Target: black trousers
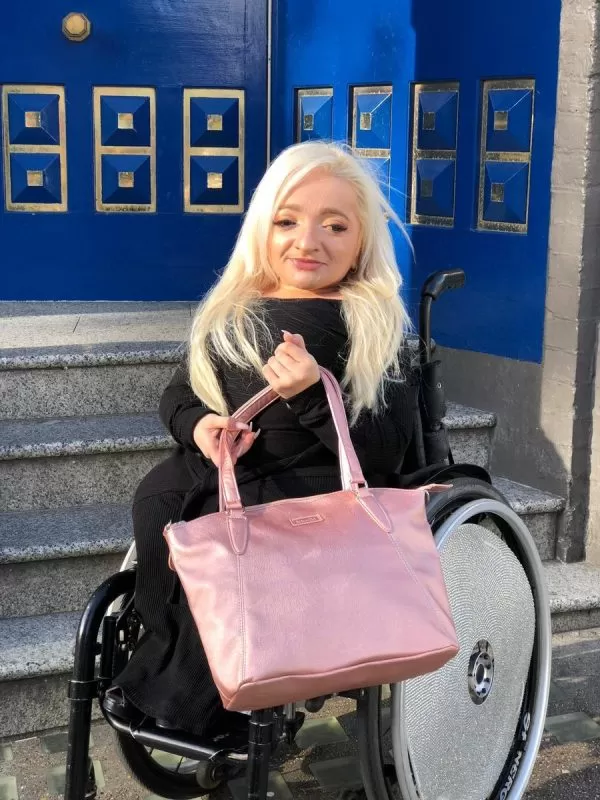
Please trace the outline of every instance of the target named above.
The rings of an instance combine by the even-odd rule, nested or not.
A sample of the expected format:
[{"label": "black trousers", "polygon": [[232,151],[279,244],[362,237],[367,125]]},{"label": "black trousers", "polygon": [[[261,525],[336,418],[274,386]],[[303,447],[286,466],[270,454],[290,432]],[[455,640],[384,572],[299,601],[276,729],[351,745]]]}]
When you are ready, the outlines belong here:
[{"label": "black trousers", "polygon": [[224,711],[209,668],[199,635],[176,574],[168,566],[168,548],[162,533],[166,524],[180,520],[185,498],[192,485],[192,479],[183,467],[176,488],[158,490],[173,476],[172,458],[155,467],[143,480],[136,493],[133,506],[133,524],[138,560],[135,597],[135,606],[142,620],[144,632],[127,666],[115,680],[130,701],[143,712],[194,733],[203,734]]},{"label": "black trousers", "polygon": [[[162,719],[177,727],[201,735],[226,713],[213,680],[199,635],[177,576],[168,566],[168,548],[162,533],[166,523],[190,519],[217,510],[217,497],[214,491],[214,475],[205,484],[210,491],[198,491],[199,479],[189,469],[185,457],[176,454],[154,468],[142,481],[136,493],[133,506],[133,522],[138,561],[136,582],[135,603],[145,631],[128,664],[115,681],[132,703],[149,716]],[[332,492],[339,490],[339,476],[336,467],[324,466],[290,470],[249,481],[239,487],[245,505]]]}]

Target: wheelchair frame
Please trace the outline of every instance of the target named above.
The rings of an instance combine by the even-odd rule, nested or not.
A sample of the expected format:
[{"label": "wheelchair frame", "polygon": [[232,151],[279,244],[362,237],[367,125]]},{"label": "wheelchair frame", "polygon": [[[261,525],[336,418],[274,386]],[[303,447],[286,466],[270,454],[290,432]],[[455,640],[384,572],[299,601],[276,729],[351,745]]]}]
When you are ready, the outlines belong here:
[{"label": "wheelchair frame", "polygon": [[[65,800],[95,800],[96,788],[92,761],[89,757],[89,739],[93,701],[98,698],[104,718],[116,731],[131,737],[140,744],[208,764],[222,777],[246,767],[248,800],[266,800],[270,758],[277,743],[284,738],[292,742],[305,717],[297,712],[295,705],[251,712],[246,753],[240,750],[239,741],[224,741],[219,744],[185,732],[162,728],[146,718],[135,724],[124,720],[106,710],[102,704],[103,697],[137,639],[133,603],[136,569],[127,569],[108,578],[92,595],[83,613],[77,633],[73,674],[68,686],[70,708]],[[398,476],[398,487],[417,486],[431,480],[441,483],[459,479],[470,479],[474,494],[465,496],[459,505],[484,499],[501,508],[503,499],[492,486],[488,473],[480,466],[454,464],[442,420],[445,407],[439,363],[431,361],[430,313],[432,304],[446,289],[459,288],[465,282],[462,270],[436,272],[426,282],[421,293],[420,316],[419,390],[415,408],[415,434],[405,461],[411,468],[410,474]],[[339,695],[355,699],[358,722],[358,747],[364,787],[368,800],[383,800],[390,797],[391,775],[386,774],[383,761],[380,723],[381,687],[371,687]],[[493,800],[507,798],[515,777],[500,777],[498,794],[494,791]],[[538,726],[530,735],[528,749],[534,760],[543,730]],[[546,704],[549,687],[549,667],[536,690]],[[394,691],[391,702],[398,708],[402,702],[401,692]],[[549,630],[540,632],[547,640],[543,645],[543,652],[549,652]],[[402,788],[406,800],[414,796],[406,783]],[[106,614],[124,597],[120,611]],[[97,673],[95,664],[98,654],[100,659]],[[97,644],[100,632],[102,645]]]}]

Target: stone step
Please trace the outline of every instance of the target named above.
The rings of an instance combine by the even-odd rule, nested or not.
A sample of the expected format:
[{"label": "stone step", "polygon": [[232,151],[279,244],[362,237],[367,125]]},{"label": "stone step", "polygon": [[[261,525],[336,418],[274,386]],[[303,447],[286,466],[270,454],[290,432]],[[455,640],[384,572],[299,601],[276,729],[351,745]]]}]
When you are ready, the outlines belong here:
[{"label": "stone step", "polygon": [[0,422],[0,508],[7,511],[28,510],[98,504],[130,502],[137,486],[144,475],[167,455],[173,444],[156,414],[141,414],[62,418],[39,420],[12,420]]},{"label": "stone step", "polygon": [[22,618],[0,619],[0,698],[0,730],[4,736],[27,733],[66,724],[68,719],[67,682],[72,674],[74,641],[80,613],[68,613]]},{"label": "stone step", "polygon": [[444,422],[448,430],[451,447],[455,463],[469,463],[478,465],[487,469],[489,466],[492,437],[496,422],[496,417],[494,413],[487,412],[453,403],[448,403],[446,416]]},{"label": "stone step", "polygon": [[[3,318],[0,305],[0,419],[28,419],[138,413],[157,410],[160,397],[184,351],[191,317],[189,309],[158,308],[155,312],[122,310],[118,313],[92,313],[86,310],[90,304],[75,304],[84,308],[81,314],[73,313]],[[29,343],[27,347],[7,347],[6,343],[17,343],[22,340]],[[25,325],[28,337],[19,329],[12,330],[10,323]],[[156,338],[122,341],[123,337],[144,336]],[[409,344],[416,355],[417,338],[409,337]],[[174,341],[164,340],[163,336],[177,334],[181,337]],[[46,341],[46,346],[34,346],[39,341]],[[67,342],[48,346],[49,342]]]},{"label": "stone step", "polygon": [[[133,539],[130,506],[114,505],[87,506],[41,511],[9,512],[0,514],[0,617],[30,616],[83,609],[91,593],[110,575],[119,570],[125,552]],[[22,591],[22,586],[27,586],[27,592]]]},{"label": "stone step", "polygon": [[600,568],[584,562],[570,564],[555,561],[545,564],[548,589],[553,616],[553,631],[557,633],[586,629],[600,626]]},{"label": "stone step", "polygon": [[559,516],[565,505],[564,499],[535,488],[504,478],[493,476],[493,482],[496,487],[504,496],[511,506],[523,519],[533,537],[538,549],[542,561],[550,561],[555,558],[557,528]]},{"label": "stone step", "polygon": [[[0,617],[28,616],[68,611],[77,611],[83,608],[93,590],[109,575],[118,570],[123,557],[133,538],[130,506],[112,504],[37,511],[14,511],[0,514]],[[559,498],[502,478],[493,481],[515,510],[524,518],[534,537],[542,558],[548,560],[554,557],[557,514],[563,506]],[[28,592],[22,592],[22,586],[28,586]]]},{"label": "stone step", "polygon": [[[65,417],[37,420],[7,420],[0,422],[0,508],[7,511],[63,507],[129,501],[143,475],[164,457],[173,444],[156,413],[131,415],[112,415],[81,417]],[[450,439],[456,460],[488,466],[491,435],[495,421],[494,415],[451,404],[447,417]]]},{"label": "stone step", "polygon": [[0,419],[46,418],[139,413],[156,410],[163,390],[168,383],[183,353],[183,346],[176,342],[138,342],[133,344],[115,343],[61,347],[31,348],[27,350],[0,350]]},{"label": "stone step", "polygon": [[[6,736],[28,733],[66,724],[68,709],[66,697],[66,683],[70,676],[75,635],[80,613],[58,613],[24,618],[0,619],[0,698],[0,731]],[[590,627],[594,621],[600,620],[600,569],[584,564],[564,564],[549,562],[544,565],[553,619],[553,630],[557,633]]]}]

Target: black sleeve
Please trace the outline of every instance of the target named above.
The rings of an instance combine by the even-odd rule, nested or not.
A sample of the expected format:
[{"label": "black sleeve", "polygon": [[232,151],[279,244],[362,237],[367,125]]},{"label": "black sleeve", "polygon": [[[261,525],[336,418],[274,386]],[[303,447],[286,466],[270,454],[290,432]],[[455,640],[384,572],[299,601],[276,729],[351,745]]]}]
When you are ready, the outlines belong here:
[{"label": "black sleeve", "polygon": [[[413,415],[415,386],[409,377],[405,383],[389,382],[386,388],[387,408],[377,416],[369,412],[363,412],[354,426],[350,427],[350,434],[360,463],[365,475],[389,475],[400,466],[412,436],[414,422]],[[314,433],[329,450],[338,455],[338,440],[323,385],[320,381],[287,402],[288,407],[297,417],[300,424]]]},{"label": "black sleeve", "polygon": [[162,394],[159,404],[159,412],[161,420],[172,436],[179,444],[188,449],[199,452],[193,438],[193,431],[198,421],[204,416],[212,412],[194,393],[189,382],[187,361],[185,358],[175,372],[170,382]]}]

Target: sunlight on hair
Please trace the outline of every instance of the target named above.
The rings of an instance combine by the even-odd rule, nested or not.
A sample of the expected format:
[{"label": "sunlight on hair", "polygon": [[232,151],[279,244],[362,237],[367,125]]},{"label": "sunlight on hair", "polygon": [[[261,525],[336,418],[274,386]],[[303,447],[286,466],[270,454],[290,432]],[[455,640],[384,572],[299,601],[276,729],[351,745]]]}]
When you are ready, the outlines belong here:
[{"label": "sunlight on hair", "polygon": [[350,273],[339,287],[342,295],[342,311],[347,327],[350,345],[342,385],[350,399],[350,420],[353,425],[363,410],[382,411],[386,380],[400,380],[400,350],[410,321],[400,296],[401,276],[396,262],[389,221],[393,221],[408,240],[404,227],[380,188],[374,170],[354,156],[346,145],[312,141],[290,146],[272,162],[253,195],[232,255],[221,276],[199,305],[192,324],[189,353],[190,382],[194,392],[214,412],[226,415],[234,410],[227,408],[214,367],[215,358],[233,366],[255,370],[262,376],[261,350],[272,352],[275,346],[261,315],[261,295],[277,286],[277,279],[267,260],[267,243],[274,215],[287,194],[314,170],[324,170],[351,183],[356,191],[362,231],[362,245],[356,272]]}]

